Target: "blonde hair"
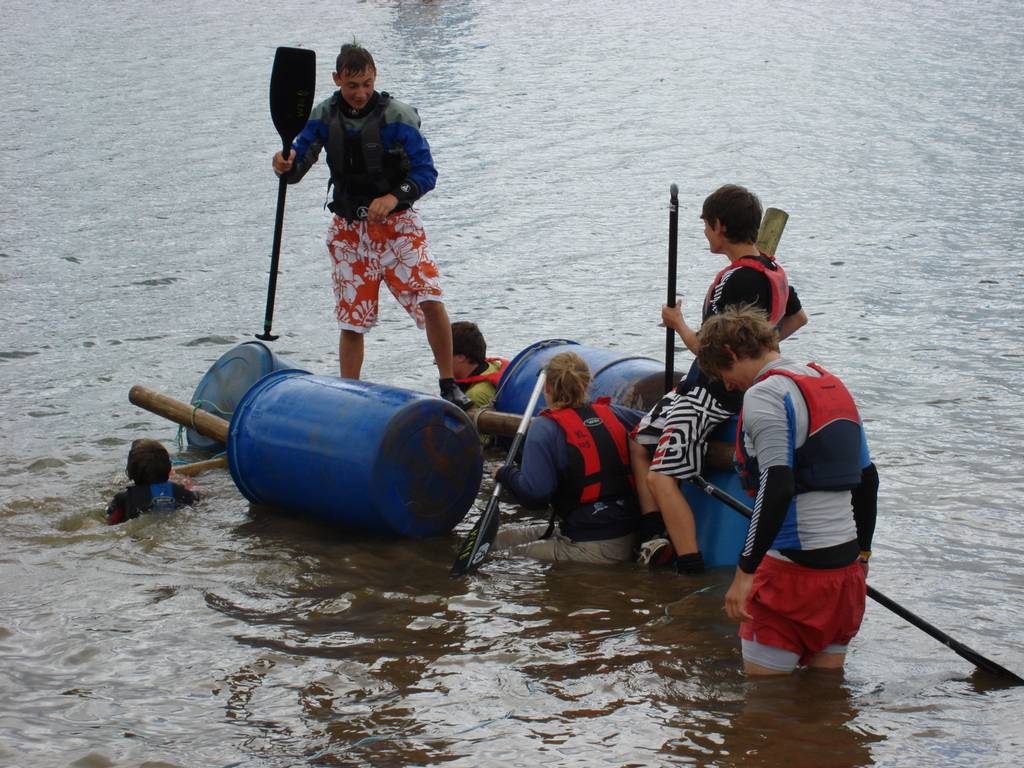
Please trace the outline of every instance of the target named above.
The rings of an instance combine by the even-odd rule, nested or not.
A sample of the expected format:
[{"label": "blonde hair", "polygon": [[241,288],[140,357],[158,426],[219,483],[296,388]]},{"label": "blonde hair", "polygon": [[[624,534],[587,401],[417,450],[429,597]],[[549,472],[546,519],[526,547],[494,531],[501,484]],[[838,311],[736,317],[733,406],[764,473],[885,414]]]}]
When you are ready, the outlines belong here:
[{"label": "blonde hair", "polygon": [[736,359],[754,359],[769,351],[779,351],[778,335],[776,330],[770,323],[765,312],[752,304],[740,307],[731,307],[726,311],[708,318],[702,325],[697,335],[699,346],[697,360],[702,372],[717,379],[721,371],[731,369]]},{"label": "blonde hair", "polygon": [[549,392],[548,406],[553,410],[564,408],[575,408],[583,406],[587,399],[587,393],[591,380],[591,374],[585,359],[573,352],[561,352],[551,358],[546,367],[547,375],[546,385]]}]

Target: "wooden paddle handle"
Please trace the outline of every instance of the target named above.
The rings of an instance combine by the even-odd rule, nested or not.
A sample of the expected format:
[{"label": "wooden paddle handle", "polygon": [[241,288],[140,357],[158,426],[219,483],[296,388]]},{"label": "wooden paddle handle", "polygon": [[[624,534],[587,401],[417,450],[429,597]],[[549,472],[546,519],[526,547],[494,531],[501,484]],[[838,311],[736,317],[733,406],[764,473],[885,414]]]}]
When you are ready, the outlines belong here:
[{"label": "wooden paddle handle", "polygon": [[228,442],[229,422],[214,415],[140,385],[136,384],[129,390],[129,399],[133,404],[184,426],[193,428],[198,433],[226,444]]},{"label": "wooden paddle handle", "polygon": [[761,252],[774,256],[783,232],[789,217],[788,213],[780,209],[771,207],[765,210],[759,230],[756,245]]}]

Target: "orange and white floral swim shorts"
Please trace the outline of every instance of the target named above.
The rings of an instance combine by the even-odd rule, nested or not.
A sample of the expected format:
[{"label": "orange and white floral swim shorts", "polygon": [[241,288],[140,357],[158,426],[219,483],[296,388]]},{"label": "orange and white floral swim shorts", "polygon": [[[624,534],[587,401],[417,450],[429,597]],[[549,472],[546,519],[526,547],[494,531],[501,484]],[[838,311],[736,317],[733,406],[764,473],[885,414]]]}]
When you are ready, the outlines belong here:
[{"label": "orange and white floral swim shorts", "polygon": [[378,301],[380,282],[384,280],[391,292],[420,328],[424,328],[424,318],[420,302],[440,299],[442,294],[437,266],[430,255],[427,240],[420,217],[411,208],[389,216],[385,222],[349,221],[334,215],[327,236],[327,247],[332,263],[332,279],[336,300],[336,312],[339,328],[364,333],[375,325],[378,317]]}]

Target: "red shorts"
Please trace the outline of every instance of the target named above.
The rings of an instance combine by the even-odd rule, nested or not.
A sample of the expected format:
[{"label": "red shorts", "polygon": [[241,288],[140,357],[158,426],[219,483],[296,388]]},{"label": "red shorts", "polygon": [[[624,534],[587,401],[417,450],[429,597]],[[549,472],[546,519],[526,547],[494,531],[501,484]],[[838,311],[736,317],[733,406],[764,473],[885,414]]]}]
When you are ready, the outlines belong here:
[{"label": "red shorts", "polygon": [[859,561],[837,569],[813,569],[766,555],[757,569],[746,607],[753,619],[740,624],[740,637],[745,640],[755,640],[761,644],[783,649],[800,655],[800,664],[805,664],[816,654],[833,645],[846,645],[858,632],[864,615],[866,596],[866,583],[864,570]]},{"label": "red shorts", "polygon": [[418,215],[411,208],[388,216],[385,222],[348,221],[335,215],[328,230],[327,246],[332,262],[332,278],[336,299],[336,314],[339,328],[364,333],[377,323],[379,287],[382,279],[398,301],[420,328],[424,327],[424,317],[420,302],[440,299],[442,294],[437,267],[430,255],[426,236]]}]

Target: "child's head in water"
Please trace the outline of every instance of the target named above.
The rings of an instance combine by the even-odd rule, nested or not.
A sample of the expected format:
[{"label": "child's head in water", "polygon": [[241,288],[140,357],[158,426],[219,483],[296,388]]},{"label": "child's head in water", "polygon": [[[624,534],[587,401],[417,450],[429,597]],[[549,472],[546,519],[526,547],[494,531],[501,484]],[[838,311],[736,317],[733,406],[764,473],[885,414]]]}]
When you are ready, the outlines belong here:
[{"label": "child's head in water", "polygon": [[128,457],[126,468],[127,476],[137,485],[147,485],[167,482],[171,471],[171,461],[167,449],[158,441],[151,439],[138,439],[132,442]]}]

